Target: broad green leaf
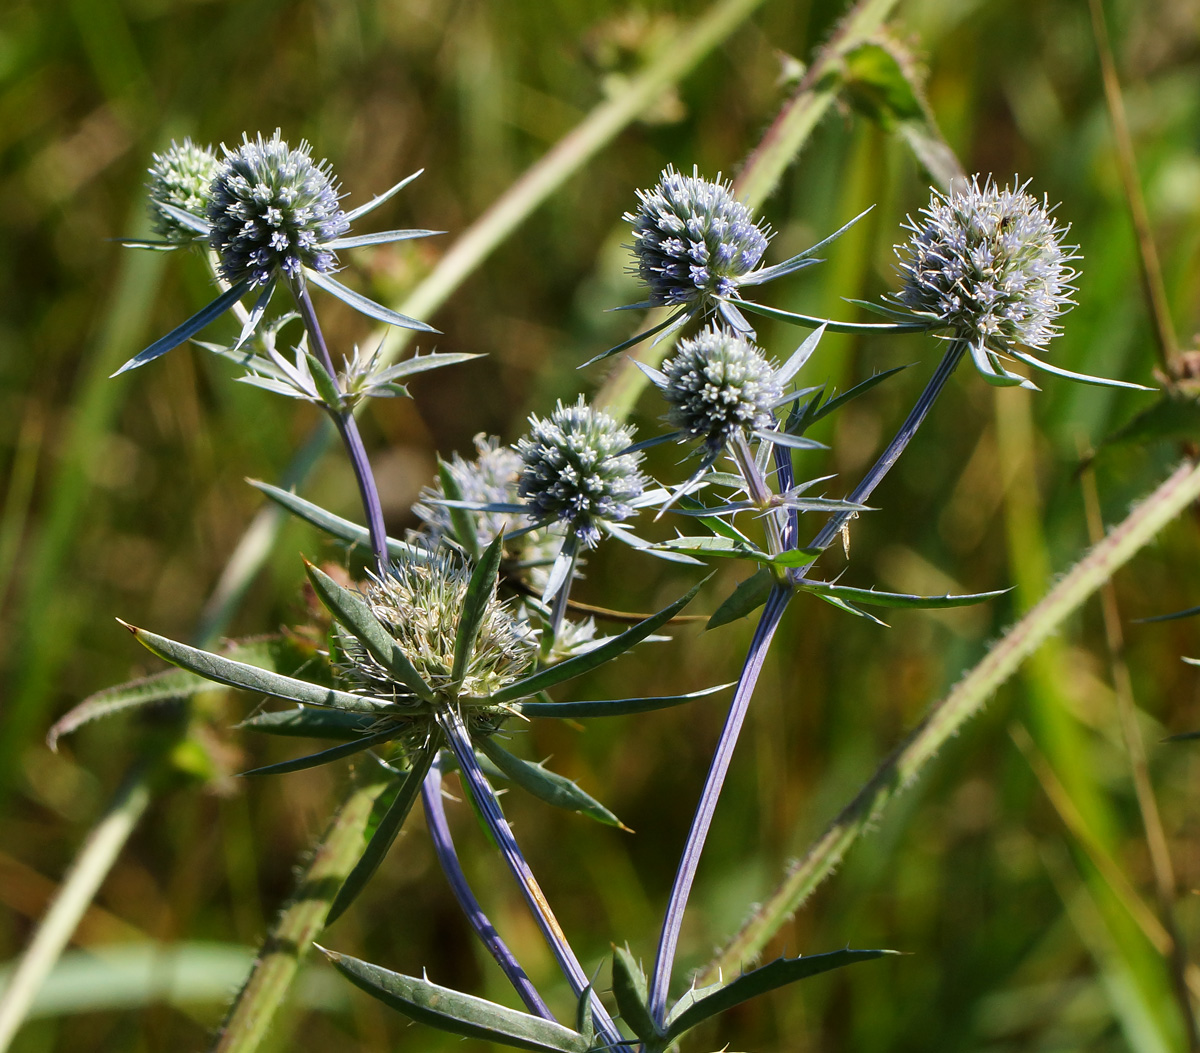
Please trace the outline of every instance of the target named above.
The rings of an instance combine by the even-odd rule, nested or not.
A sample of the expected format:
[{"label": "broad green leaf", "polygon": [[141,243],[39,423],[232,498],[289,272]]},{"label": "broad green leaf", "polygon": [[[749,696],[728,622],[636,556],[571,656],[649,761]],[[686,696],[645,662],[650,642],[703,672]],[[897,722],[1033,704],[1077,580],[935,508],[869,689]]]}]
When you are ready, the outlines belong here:
[{"label": "broad green leaf", "polygon": [[476,739],[475,745],[511,781],[548,804],[587,816],[607,825],[628,829],[612,812],[585,792],[572,780],[515,756],[501,747],[494,737],[486,736]]},{"label": "broad green leaf", "polygon": [[1010,590],[1005,589],[974,594],[927,596],[893,593],[804,580],[796,584],[796,588],[826,597],[834,597],[848,601],[876,606],[907,609],[940,609],[970,605],[1003,595]]},{"label": "broad green leaf", "polygon": [[433,691],[412,665],[398,643],[376,618],[366,600],[357,592],[344,588],[306,560],[306,572],[319,598],[335,617],[363,646],[386,669],[420,698],[430,702],[434,700]]},{"label": "broad green leaf", "polygon": [[[288,511],[332,536],[351,544],[369,547],[370,537],[367,528],[335,515],[289,491],[258,480],[247,480],[250,484]],[[428,559],[428,552],[422,548],[388,537],[387,542],[388,554],[393,557],[424,561]]]},{"label": "broad green leaf", "polygon": [[355,985],[391,1007],[420,1022],[459,1035],[545,1053],[587,1053],[590,1044],[584,1036],[557,1023],[420,979],[389,971],[372,964],[321,948],[333,965]]},{"label": "broad green leaf", "polygon": [[453,664],[451,674],[454,684],[460,684],[465,676],[475,649],[476,643],[498,583],[502,554],[503,535],[498,535],[485,550],[473,571],[464,598],[455,639]]},{"label": "broad green leaf", "polygon": [[833,969],[895,953],[887,950],[845,950],[790,959],[781,958],[743,975],[723,986],[690,992],[674,1006],[668,1016],[666,1034],[667,1041],[675,1039],[703,1021],[761,994]]},{"label": "broad green leaf", "polygon": [[627,948],[614,947],[612,966],[612,990],[622,1019],[642,1042],[655,1043],[662,1038],[662,1032],[655,1024],[648,1007],[648,1001],[646,977],[640,965]]},{"label": "broad green leaf", "polygon": [[365,886],[380,864],[398,835],[418,795],[435,757],[438,744],[432,741],[414,758],[412,766],[404,777],[399,791],[376,826],[361,857],[348,876],[332,902],[325,920],[325,925],[329,926],[341,916]]},{"label": "broad green leaf", "polygon": [[[454,533],[454,538],[470,558],[475,561],[479,560],[480,553],[474,513],[458,504],[447,506],[447,510]],[[438,473],[444,497],[450,501],[464,502],[464,494],[448,463],[439,460]]]},{"label": "broad green leaf", "polygon": [[262,669],[252,665],[228,659],[121,622],[143,646],[166,661],[196,673],[206,679],[233,687],[286,700],[366,713],[378,713],[385,704],[372,698],[322,686]]},{"label": "broad green leaf", "polygon": [[572,718],[602,716],[615,716],[652,711],[683,704],[728,688],[731,684],[725,684],[691,693],[669,696],[657,696],[598,701],[552,702],[537,701],[516,703],[514,707],[523,717],[543,717]]},{"label": "broad green leaf", "polygon": [[396,723],[386,728],[314,754],[245,771],[240,774],[244,777],[286,774],[322,765],[364,751],[372,746],[396,738],[402,731],[402,727]]},{"label": "broad green leaf", "polygon": [[707,622],[706,629],[711,629],[740,619],[763,604],[775,583],[775,577],[770,568],[763,567],[738,585],[732,594],[718,606]]},{"label": "broad green leaf", "polygon": [[321,708],[300,707],[295,709],[261,712],[241,722],[237,727],[263,733],[289,737],[304,737],[348,740],[357,739],[369,731],[378,718],[374,715]]},{"label": "broad green leaf", "polygon": [[596,668],[624,653],[643,640],[668,621],[690,601],[708,579],[705,578],[672,604],[598,647],[540,671],[495,693],[487,700],[489,704],[498,705],[530,696]]}]

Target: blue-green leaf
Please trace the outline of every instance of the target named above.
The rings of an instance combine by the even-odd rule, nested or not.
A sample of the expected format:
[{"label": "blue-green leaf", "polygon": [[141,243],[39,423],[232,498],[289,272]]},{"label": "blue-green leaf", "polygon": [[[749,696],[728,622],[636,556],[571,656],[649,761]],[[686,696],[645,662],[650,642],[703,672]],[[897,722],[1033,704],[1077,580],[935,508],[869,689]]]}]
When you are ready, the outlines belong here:
[{"label": "blue-green leaf", "polygon": [[548,804],[587,816],[607,825],[628,829],[613,813],[585,792],[572,780],[515,756],[501,747],[494,737],[486,736],[475,740],[475,745],[508,779]]},{"label": "blue-green leaf", "polygon": [[728,688],[729,683],[689,693],[670,696],[639,697],[610,700],[566,702],[549,702],[541,701],[516,703],[513,708],[525,717],[564,718],[574,718],[604,716],[617,716],[652,711],[684,704]]},{"label": "blue-green leaf", "polygon": [[1009,591],[1008,589],[971,594],[932,596],[893,593],[805,580],[798,583],[796,588],[826,597],[834,597],[849,601],[876,606],[907,609],[937,609],[957,607],[970,605],[1003,595]]},{"label": "blue-green leaf", "polygon": [[734,591],[711,615],[706,625],[706,629],[712,629],[737,620],[747,615],[765,602],[768,595],[776,580],[774,575],[768,567],[763,567],[738,585]]},{"label": "blue-green leaf", "polygon": [[608,640],[600,646],[542,670],[495,693],[486,700],[490,705],[499,705],[535,694],[594,669],[626,652],[668,621],[693,599],[707,578],[694,586],[677,601],[622,633]]},{"label": "blue-green leaf", "polygon": [[404,777],[400,790],[375,828],[362,856],[348,876],[332,902],[325,920],[325,926],[331,925],[350,905],[375,872],[398,835],[418,795],[433,762],[438,746],[437,741],[428,743],[414,759],[411,768]]},{"label": "blue-green leaf", "polygon": [[841,967],[895,953],[887,950],[845,950],[789,959],[781,958],[741,976],[725,985],[690,991],[672,1009],[668,1017],[665,1037],[670,1042],[703,1021],[768,991]]},{"label": "blue-green leaf", "polygon": [[926,331],[929,327],[926,322],[894,323],[847,323],[784,311],[748,301],[739,300],[738,305],[743,309],[752,313],[806,328],[816,329],[824,325],[829,333],[869,333],[914,332]]},{"label": "blue-green leaf", "polygon": [[403,731],[399,724],[392,724],[382,730],[361,736],[354,740],[302,757],[252,769],[239,773],[244,777],[286,774],[319,766],[364,751],[372,746],[395,738]]},{"label": "blue-green leaf", "polygon": [[443,231],[417,229],[406,229],[385,231],[336,239],[322,243],[322,247],[333,250],[338,250],[371,245],[389,243],[443,234],[447,232]]},{"label": "blue-green leaf", "polygon": [[657,1043],[662,1037],[662,1032],[656,1025],[648,1007],[647,983],[644,972],[628,948],[614,947],[612,966],[612,989],[621,1018],[642,1042]]},{"label": "blue-green leaf", "polygon": [[459,1035],[545,1053],[587,1053],[590,1043],[584,1036],[557,1023],[420,979],[389,971],[375,965],[321,948],[335,967],[355,985],[391,1007],[420,1022]]},{"label": "blue-green leaf", "polygon": [[321,601],[347,630],[354,635],[369,653],[403,684],[425,701],[434,701],[433,691],[413,666],[398,643],[386,630],[372,612],[370,607],[360,594],[343,587],[306,560],[306,571],[313,587]]},{"label": "blue-green leaf", "polygon": [[1156,389],[1140,384],[1073,372],[1050,364],[1015,348],[1009,348],[1008,353],[1019,360],[1035,368],[1057,376],[1095,386],[1124,388],[1141,391],[1151,391]]},{"label": "blue-green leaf", "polygon": [[342,740],[357,740],[369,731],[378,718],[374,714],[354,713],[335,709],[302,707],[292,709],[260,712],[237,724],[238,728],[287,737],[300,737]]},{"label": "blue-green leaf", "polygon": [[472,573],[464,598],[455,638],[453,663],[451,674],[454,683],[460,684],[465,676],[482,626],[486,617],[488,604],[492,601],[498,581],[502,555],[503,536],[499,535],[489,545],[480,558]]},{"label": "blue-green leaf", "polygon": [[305,267],[304,273],[306,280],[332,294],[362,314],[391,325],[412,330],[434,333],[440,332],[428,324],[396,312],[350,289],[326,274]]},{"label": "blue-green leaf", "polygon": [[144,365],[179,346],[232,306],[250,287],[250,279],[244,279],[219,296],[183,323],[123,364],[111,377],[115,377],[125,372]]},{"label": "blue-green leaf", "polygon": [[148,650],[171,663],[191,671],[209,680],[254,693],[264,694],[285,700],[374,714],[384,708],[384,703],[372,698],[318,685],[225,658],[157,635],[120,621]]},{"label": "blue-green leaf", "polygon": [[425,169],[419,169],[388,189],[362,205],[346,213],[344,219],[348,224],[352,224],[359,218],[374,210],[387,201],[421,175]]},{"label": "blue-green leaf", "polygon": [[447,506],[447,511],[453,531],[454,539],[472,560],[478,560],[480,553],[479,542],[473,513],[456,502],[464,501],[464,496],[458,481],[447,462],[439,460],[438,474],[444,497],[457,504]]}]

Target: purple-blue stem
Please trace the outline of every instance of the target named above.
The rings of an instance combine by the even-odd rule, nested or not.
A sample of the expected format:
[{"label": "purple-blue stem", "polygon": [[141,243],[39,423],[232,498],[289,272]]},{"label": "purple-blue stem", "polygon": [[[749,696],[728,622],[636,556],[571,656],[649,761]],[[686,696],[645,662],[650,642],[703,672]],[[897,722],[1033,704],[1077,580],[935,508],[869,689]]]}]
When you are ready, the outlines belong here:
[{"label": "purple-blue stem", "polygon": [[440,863],[458,903],[472,927],[507,977],[530,1012],[550,1021],[555,1019],[512,952],[507,946],[483,911],[469,886],[460,866],[447,821],[441,795],[442,774],[436,763],[430,770],[421,788],[427,827]]},{"label": "purple-blue stem", "polygon": [[[361,496],[378,573],[384,577],[388,571],[387,536],[378,491],[366,452],[353,413],[342,408],[329,406],[328,410],[343,441],[350,459]],[[292,282],[290,286],[313,351],[337,385],[337,374],[305,284],[301,278]]]},{"label": "purple-blue stem", "polygon": [[[769,594],[738,682],[736,692],[715,750],[677,872],[665,916],[649,990],[649,1007],[654,1020],[661,1026],[665,1020],[670,980],[685,909],[701,854],[744,718],[772,637],[793,593],[787,586],[777,585]],[[966,351],[966,345],[958,339],[952,343],[906,420],[862,481],[848,498],[859,505],[868,499],[912,439]],[[853,513],[843,511],[832,516],[810,547],[823,549],[832,542]],[[775,449],[781,487],[791,487],[790,454]],[[789,515],[783,534],[789,549],[797,544],[797,516]],[[751,490],[760,473],[747,471],[744,457],[737,458]],[[793,583],[801,583],[811,564],[788,575]]]},{"label": "purple-blue stem", "polygon": [[[456,759],[467,790],[495,840],[529,907],[532,915],[553,953],[577,998],[582,998],[590,982],[560,926],[515,839],[492,790],[478,764],[468,732],[459,713],[450,707],[444,707],[438,715],[438,721]],[[590,994],[595,1027],[609,1048],[628,1049],[627,1045],[604,1006],[592,990]]]},{"label": "purple-blue stem", "polygon": [[649,1007],[654,1020],[661,1026],[665,1021],[669,986],[684,913],[699,861],[751,696],[766,657],[770,643],[792,594],[788,586],[776,585],[769,593],[741,673],[734,696],[716,747],[676,874],[664,920],[649,989]]}]

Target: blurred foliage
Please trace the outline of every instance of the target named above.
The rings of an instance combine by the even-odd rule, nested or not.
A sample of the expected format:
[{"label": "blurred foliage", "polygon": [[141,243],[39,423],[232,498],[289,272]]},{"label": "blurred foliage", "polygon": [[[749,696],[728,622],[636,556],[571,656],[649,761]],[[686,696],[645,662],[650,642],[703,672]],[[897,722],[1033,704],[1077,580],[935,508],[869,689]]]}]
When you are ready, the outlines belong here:
[{"label": "blurred foliage", "polygon": [[[457,233],[701,7],[687,3],[263,0],[8,0],[0,32],[0,461],[6,468],[0,530],[0,959],[18,954],[56,879],[138,750],[138,726],[120,719],[85,728],[53,755],[41,742],[50,723],[88,693],[153,669],[112,616],[184,639],[261,497],[243,477],[275,478],[316,420],[311,411],[231,382],[232,368],[192,349],[110,383],[112,368],[205,302],[208,278],[199,259],[123,251],[112,238],[145,234],[144,169],[172,136],[234,143],[244,130],[310,138],[357,205],[418,166],[427,169],[379,222],[448,230],[448,237],[346,254],[356,283],[395,305]],[[1163,961],[1107,897],[1007,730],[1025,722],[1099,840],[1150,902],[1150,865],[1118,727],[1098,606],[1087,608],[951,747],[776,940],[773,955],[877,945],[910,952],[765,997],[709,1026],[688,1048],[888,1051],[1182,1048]],[[896,614],[888,631],[801,598],[784,619],[729,780],[684,933],[683,964],[701,965],[916,719],[1088,543],[1076,463],[1153,399],[1044,379],[1042,393],[994,392],[965,369],[854,529],[846,583],[928,592],[1021,588],[982,609]],[[363,421],[393,534],[413,524],[407,508],[433,475],[435,451],[470,454],[477,431],[518,438],[526,415],[601,379],[575,366],[628,334],[629,319],[603,309],[635,299],[620,216],[666,164],[732,173],[775,113],[797,68],[833,30],[841,2],[767,0],[756,16],[520,229],[436,316],[438,350],[485,352],[488,358],[415,381],[415,400],[378,404]],[[1072,369],[1148,382],[1156,358],[1085,5],[1067,0],[908,0],[895,23],[928,67],[927,103],[968,171],[1025,178],[1056,202],[1083,252],[1080,292],[1052,360]],[[607,830],[513,796],[509,816],[559,916],[589,969],[618,941],[649,962],[673,868],[723,713],[720,696],[674,710],[572,728],[555,721],[530,725],[527,756],[548,756],[637,831]],[[138,938],[254,946],[342,790],[345,771],[320,769],[273,780],[172,788],[155,802],[77,936],[83,948]],[[763,211],[778,231],[769,261],[794,253],[874,202],[878,208],[829,252],[829,262],[780,285],[783,308],[852,317],[841,297],[875,298],[890,287],[901,221],[928,199],[911,147],[847,106],[830,115]],[[1112,0],[1107,7],[1140,170],[1176,327],[1190,346],[1200,313],[1199,8],[1194,0]],[[1178,522],[1115,580],[1150,766],[1180,884],[1179,921],[1188,944],[1200,942],[1196,749],[1157,740],[1200,727],[1196,674],[1178,656],[1200,652],[1193,620],[1134,627],[1131,619],[1196,605],[1200,590],[1195,521]],[[510,994],[463,924],[417,823],[334,934],[340,950],[502,1001]],[[880,368],[921,361],[822,426],[833,451],[804,465],[852,484],[920,390],[938,347],[930,339],[826,337],[806,376],[844,388]],[[211,1003],[39,1017],[17,1039],[21,1053],[199,1048],[222,1008]],[[704,636],[692,625],[595,676],[594,697],[690,690],[735,678],[751,629],[742,623]],[[404,1022],[361,995],[324,986],[319,1011],[297,1006],[276,1029],[272,1049],[479,1049]],[[556,1009],[568,1002],[520,901],[462,805],[451,808],[470,876],[489,912]],[[232,629],[255,633],[307,620],[300,556],[340,558],[315,532],[289,525]],[[650,611],[684,590],[679,569],[604,550],[590,558],[581,600]],[[1107,523],[1156,483],[1178,452],[1171,439],[1105,446],[1094,466]],[[231,771],[284,758],[289,746],[228,731],[245,712],[225,702],[211,734]],[[328,457],[305,494],[354,517],[355,486],[341,457]],[[324,301],[332,345],[366,337],[361,318]],[[783,358],[799,337],[763,324],[762,343]],[[647,395],[635,421],[655,429],[662,409]],[[711,609],[731,577],[702,593]]]}]

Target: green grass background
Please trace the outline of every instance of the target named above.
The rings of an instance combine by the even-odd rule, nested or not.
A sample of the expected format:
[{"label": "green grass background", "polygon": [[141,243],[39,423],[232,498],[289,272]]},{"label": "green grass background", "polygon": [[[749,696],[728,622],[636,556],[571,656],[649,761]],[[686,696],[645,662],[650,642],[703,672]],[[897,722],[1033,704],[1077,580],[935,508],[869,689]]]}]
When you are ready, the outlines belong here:
[{"label": "green grass background", "polygon": [[[316,419],[310,411],[232,382],[232,369],[191,348],[112,382],[107,373],[207,301],[209,281],[199,259],[125,251],[111,239],[147,231],[142,185],[151,153],[176,136],[225,143],[277,127],[331,160],[354,206],[419,166],[426,173],[378,216],[380,225],[443,228],[445,238],[343,253],[352,284],[396,305],[459,233],[558,139],[704,9],[687,3],[196,0],[8,0],[0,27],[0,601],[0,959],[14,959],[89,826],[145,744],[145,725],[121,719],[87,728],[52,755],[41,742],[49,723],[86,694],[154,668],[113,616],[185,639],[260,499],[243,477],[276,478]],[[1118,728],[1098,605],[1089,605],[940,757],[773,943],[775,953],[883,946],[907,952],[761,998],[688,1039],[688,1050],[1165,1050],[1185,1048],[1165,966],[1095,875],[1008,732],[1027,726],[1101,841],[1146,900],[1153,901],[1148,857]],[[853,532],[847,583],[936,592],[1022,587],[978,610],[895,614],[887,631],[802,597],[786,615],[739,747],[684,932],[682,966],[700,966],[919,717],[1088,544],[1076,462],[1153,398],[1045,380],[1043,393],[994,392],[964,369]],[[791,88],[783,75],[829,37],[842,4],[767,0],[751,20],[534,214],[430,320],[445,334],[420,348],[486,353],[486,359],[416,380],[413,400],[379,404],[362,421],[393,534],[413,524],[406,509],[433,474],[435,451],[468,453],[479,431],[516,440],[528,415],[597,386],[604,372],[575,366],[628,334],[629,318],[603,309],[636,299],[620,216],[666,164],[733,175]],[[1086,6],[1075,0],[914,0],[900,3],[894,27],[927,64],[929,105],[967,171],[1026,179],[1059,206],[1083,254],[1077,304],[1050,356],[1065,367],[1151,383],[1155,356]],[[669,882],[724,709],[720,697],[680,710],[574,728],[551,722],[530,727],[519,747],[576,778],[636,831],[623,834],[509,795],[515,830],[588,969],[621,941],[649,962]],[[163,791],[112,873],[78,940],[87,953],[139,938],[255,946],[340,794],[347,773],[338,766],[257,783],[219,778]],[[775,305],[851,318],[841,297],[875,298],[892,287],[901,221],[927,201],[927,181],[904,144],[845,107],[834,107],[762,211],[777,230],[772,261],[805,247],[871,204],[879,206],[815,268],[770,289]],[[1107,7],[1142,179],[1180,342],[1190,347],[1198,313],[1200,13],[1186,0],[1118,0]],[[1137,627],[1130,620],[1200,603],[1196,521],[1185,517],[1115,579],[1151,770],[1179,878],[1179,924],[1194,945],[1198,927],[1197,748],[1157,741],[1200,726],[1194,621]],[[417,821],[359,903],[324,939],[332,947],[439,982],[513,1001],[460,919]],[[841,414],[823,433],[833,450],[798,463],[848,489],[912,403],[941,348],[928,338],[826,338],[806,377],[844,387],[881,367],[918,363]],[[87,1011],[87,971],[60,1008],[32,1020],[14,1045],[22,1053],[202,1049],[223,1005],[207,988],[183,1001]],[[278,1050],[482,1049],[407,1023],[315,968],[270,1040]],[[594,676],[590,697],[693,689],[735,678],[751,629],[744,623],[704,635],[689,627]],[[568,1001],[515,891],[463,806],[450,806],[468,872],[491,915],[558,1009]],[[232,634],[268,632],[306,619],[300,556],[339,558],[316,533],[290,525],[235,617]],[[592,558],[579,597],[608,606],[648,611],[684,590],[687,573],[619,551]],[[1163,476],[1179,450],[1167,442],[1109,447],[1096,462],[1103,516],[1113,523]],[[211,721],[209,747],[230,772],[281,758],[292,748],[230,731],[250,702],[229,698]],[[355,487],[342,457],[323,460],[304,492],[342,514],[355,515]],[[325,297],[319,305],[337,348],[368,336],[364,321]],[[762,344],[785,357],[800,335],[763,324]],[[724,572],[697,604],[711,610],[736,578]],[[633,419],[655,429],[661,407],[646,395]]]}]

